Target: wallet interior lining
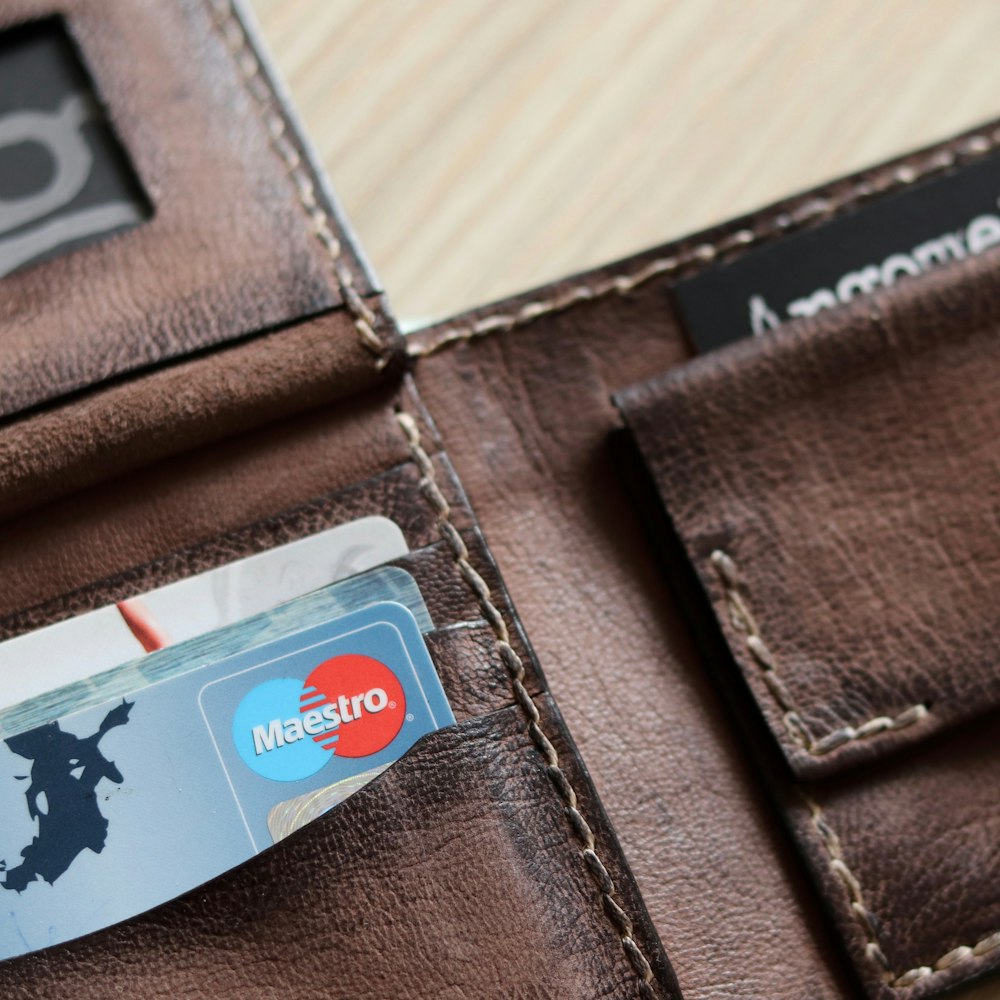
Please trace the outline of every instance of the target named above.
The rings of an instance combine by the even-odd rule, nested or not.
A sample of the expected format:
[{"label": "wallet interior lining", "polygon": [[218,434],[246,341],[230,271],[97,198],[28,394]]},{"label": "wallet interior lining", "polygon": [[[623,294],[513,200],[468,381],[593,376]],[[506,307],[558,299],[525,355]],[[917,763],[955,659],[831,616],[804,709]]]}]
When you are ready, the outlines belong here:
[{"label": "wallet interior lining", "polygon": [[[625,845],[683,981],[708,997],[724,987],[731,966],[704,960],[707,942],[727,942],[699,901],[676,892],[678,879],[662,879],[665,867],[690,872],[698,857],[696,848],[671,855],[674,837],[690,837],[702,828],[688,815],[678,830],[645,822],[643,813],[657,787],[669,802],[689,794],[705,758],[704,774],[712,775],[712,750],[689,755],[673,737],[636,724],[637,738],[622,738],[630,753],[611,761],[603,737],[588,734],[599,673],[579,662],[591,648],[626,649],[639,625],[624,604],[648,598],[644,613],[668,619],[661,632],[679,643],[685,626],[670,623],[670,603],[649,584],[622,589],[612,560],[602,561],[609,532],[590,508],[600,502],[615,519],[615,486],[604,481],[604,455],[614,419],[602,417],[610,395],[687,360],[691,353],[668,291],[674,279],[740,255],[736,234],[747,228],[756,240],[777,239],[800,226],[818,226],[832,214],[995,151],[1000,133],[995,124],[674,245],[480,309],[410,336],[409,351],[418,361],[416,378],[474,502],[562,704],[577,728],[600,790],[620,826]],[[820,940],[820,957],[810,954],[805,926],[818,923],[795,897],[776,903],[756,886],[769,933],[784,927],[777,965],[801,954],[801,966],[781,981],[803,983],[809,976],[850,965],[822,952],[838,935]],[[960,305],[970,286],[989,284],[997,253],[973,260],[953,263],[898,285],[891,294],[901,300],[939,291],[941,309],[926,322],[972,324]],[[821,894],[843,926],[853,962],[866,977],[865,940],[856,938],[857,920],[845,892],[812,814],[795,798],[780,809],[797,829],[808,853],[818,848]],[[964,936],[957,951],[927,950],[934,974],[908,975],[885,995],[877,976],[872,995],[924,996],[971,979],[986,963],[991,934]],[[622,630],[580,624],[580,638],[547,626],[590,571],[610,590],[607,605],[630,625]],[[943,733],[934,737],[917,710],[911,722],[904,706],[892,716],[854,724],[855,736],[841,747],[911,737],[916,745],[942,748]],[[841,805],[827,825],[841,834],[845,857],[856,848],[858,833],[876,827],[877,795],[863,815]],[[660,651],[669,694],[702,666],[680,651],[668,647]],[[734,859],[780,882],[784,869],[752,837]],[[878,307],[867,298],[822,313],[815,322],[835,330]],[[637,666],[633,712],[650,689],[654,662]],[[488,445],[465,426],[464,406],[471,397],[479,422],[491,426]],[[760,939],[739,958],[739,969],[751,976],[767,946]],[[491,497],[491,469],[501,461],[506,472],[502,496]],[[616,555],[634,576],[642,574],[641,565],[622,541]],[[708,810],[733,830],[753,834],[713,801]],[[687,725],[710,727],[711,712],[688,709]],[[719,755],[742,756],[747,748],[740,739],[733,749],[719,736]],[[973,951],[985,960],[981,967],[962,965],[961,957]],[[766,768],[783,775],[782,761],[772,752]],[[712,901],[723,898],[734,913],[739,907],[717,886]],[[718,591],[719,574],[704,551],[704,561]],[[696,938],[687,934],[685,912],[701,932]],[[921,886],[924,875],[909,874],[905,887]],[[820,784],[813,801],[830,808]],[[795,225],[777,225],[782,215],[799,217]],[[590,549],[587,532],[597,535],[596,553]],[[915,697],[907,705],[935,706]],[[778,841],[785,856],[792,842]],[[748,612],[757,611],[751,590]],[[664,770],[682,772],[661,779]],[[719,594],[723,616],[728,602]],[[961,888],[961,865],[954,878]]]}]

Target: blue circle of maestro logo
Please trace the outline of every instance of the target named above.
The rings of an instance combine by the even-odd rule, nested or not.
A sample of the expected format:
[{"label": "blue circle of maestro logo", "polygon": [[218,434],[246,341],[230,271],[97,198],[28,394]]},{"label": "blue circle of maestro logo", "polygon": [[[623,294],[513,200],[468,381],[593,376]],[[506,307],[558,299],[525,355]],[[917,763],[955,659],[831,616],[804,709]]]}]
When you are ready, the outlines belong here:
[{"label": "blue circle of maestro logo", "polygon": [[232,731],[235,745],[242,760],[256,773],[268,779],[287,782],[301,780],[315,774],[331,759],[331,754],[311,738],[286,739],[285,721],[299,716],[303,686],[301,680],[278,678],[263,682],[248,693],[240,703],[234,715]]}]

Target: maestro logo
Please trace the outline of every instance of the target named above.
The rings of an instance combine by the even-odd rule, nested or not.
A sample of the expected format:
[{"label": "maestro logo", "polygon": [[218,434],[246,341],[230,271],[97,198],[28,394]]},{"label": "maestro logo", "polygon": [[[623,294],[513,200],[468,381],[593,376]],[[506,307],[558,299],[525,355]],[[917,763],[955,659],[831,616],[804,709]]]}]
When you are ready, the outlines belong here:
[{"label": "maestro logo", "polygon": [[351,758],[367,757],[387,747],[400,731],[407,713],[403,685],[389,667],[374,658],[359,654],[345,654],[326,660],[313,669],[304,682],[289,678],[273,678],[254,687],[241,701],[234,715],[232,734],[240,758],[259,775],[275,781],[298,781],[317,773],[334,755]]}]

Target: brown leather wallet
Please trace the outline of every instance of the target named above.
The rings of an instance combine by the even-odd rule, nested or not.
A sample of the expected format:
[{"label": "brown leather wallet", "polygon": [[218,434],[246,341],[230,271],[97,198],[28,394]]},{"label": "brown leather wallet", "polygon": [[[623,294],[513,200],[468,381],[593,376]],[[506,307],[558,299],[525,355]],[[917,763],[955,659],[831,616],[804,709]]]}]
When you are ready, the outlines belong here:
[{"label": "brown leather wallet", "polygon": [[[418,582],[436,625],[427,642],[458,723],[432,734],[340,806],[240,868],[150,913],[81,939],[0,963],[2,997],[554,997],[918,999],[970,982],[1000,965],[1000,870],[993,799],[996,600],[1000,579],[1000,423],[995,252],[987,252],[695,359],[672,292],[677,283],[992,154],[1000,127],[977,131],[671,245],[401,337],[239,13],[222,0],[65,2],[61,12],[152,209],[145,222],[5,277],[0,376],[0,637],[12,636],[363,515],[386,514],[402,528],[411,553],[400,561]],[[2,15],[8,26],[50,12],[39,3],[17,0]],[[1000,996],[987,979],[965,995]]]}]

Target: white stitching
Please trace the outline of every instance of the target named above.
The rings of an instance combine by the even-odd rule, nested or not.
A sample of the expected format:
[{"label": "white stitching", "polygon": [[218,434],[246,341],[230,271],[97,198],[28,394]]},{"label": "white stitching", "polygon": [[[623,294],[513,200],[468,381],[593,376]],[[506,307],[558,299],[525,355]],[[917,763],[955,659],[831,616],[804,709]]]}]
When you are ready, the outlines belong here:
[{"label": "white stitching", "polygon": [[288,137],[285,120],[274,110],[271,92],[262,74],[260,62],[251,47],[244,28],[230,0],[207,0],[213,15],[212,19],[233,56],[248,92],[256,103],[267,131],[271,146],[284,165],[294,185],[312,233],[328,253],[336,280],[345,303],[352,316],[355,328],[364,346],[377,357],[379,369],[388,361],[386,346],[376,333],[377,316],[353,287],[353,275],[343,259],[341,243],[332,230],[330,218],[317,200],[313,181],[304,167],[300,155]]},{"label": "white stitching", "polygon": [[876,917],[866,904],[860,884],[846,863],[838,836],[827,822],[819,804],[807,799],[812,821],[830,857],[830,867],[844,887],[849,899],[851,911],[864,933],[866,940],[865,955],[879,967],[880,973],[886,984],[894,988],[906,988],[931,975],[948,970],[963,961],[985,958],[1000,947],[1000,931],[988,935],[973,946],[961,946],[950,950],[930,965],[918,966],[898,975],[892,971],[878,938]]},{"label": "white stitching", "polygon": [[796,744],[813,756],[823,756],[850,742],[865,739],[909,727],[927,717],[929,713],[927,706],[920,704],[911,706],[895,717],[878,716],[856,726],[847,725],[818,738],[813,736],[795,701],[778,672],[775,658],[761,636],[756,622],[740,591],[738,571],[733,560],[723,550],[715,550],[711,555],[710,560],[721,582],[732,626],[743,634],[745,646],[756,664],[761,668],[763,680],[782,711],[785,728]]},{"label": "white stitching", "polygon": [[839,839],[836,834],[826,821],[818,804],[807,799],[807,805],[810,811],[811,819],[830,857],[830,868],[842,883],[849,898],[851,911],[862,928],[866,939],[866,956],[879,967],[881,977],[887,982],[891,982],[894,978],[887,959],[878,941],[876,929],[876,919],[867,906],[859,883],[850,870],[844,859]]},{"label": "white stitching", "polygon": [[635,938],[631,919],[616,900],[616,888],[610,875],[597,853],[594,834],[579,809],[577,795],[569,779],[561,767],[557,751],[541,728],[539,711],[524,684],[525,668],[521,659],[510,643],[510,637],[504,617],[495,604],[488,586],[469,560],[469,553],[464,541],[450,520],[450,505],[437,484],[435,470],[430,458],[422,446],[419,428],[411,415],[402,410],[396,410],[396,419],[407,441],[411,456],[421,475],[420,488],[437,516],[440,530],[451,549],[458,571],[472,591],[494,635],[497,648],[510,676],[514,697],[527,719],[529,736],[545,762],[545,769],[565,807],[568,820],[581,849],[580,855],[600,893],[604,912],[613,925],[632,968],[640,980],[640,992],[644,998],[654,998],[652,969]]},{"label": "white stitching", "polygon": [[776,235],[785,235],[819,218],[832,216],[870,197],[886,193],[952,167],[960,158],[971,159],[981,156],[1000,146],[1000,127],[988,135],[976,134],[932,152],[919,163],[905,163],[882,172],[877,178],[857,180],[851,189],[837,200],[813,194],[791,207],[761,219],[755,229],[743,228],[723,234],[714,243],[703,243],[670,256],[652,259],[633,272],[617,274],[592,283],[578,284],[549,298],[529,301],[511,313],[494,313],[464,326],[448,328],[424,342],[410,341],[409,354],[414,357],[428,356],[452,345],[523,327],[546,315],[562,312],[585,302],[593,302],[615,294],[624,296],[659,276],[693,268],[731,252],[738,251]]},{"label": "white stitching", "polygon": [[550,299],[526,302],[514,314],[499,314],[485,317],[468,326],[443,330],[441,336],[425,344],[411,342],[408,353],[415,357],[432,355],[450,345],[484,337],[492,333],[507,332],[526,325],[545,315],[562,312],[583,302],[598,300],[612,294],[625,295],[655,277],[677,270],[682,261],[674,257],[655,259],[633,274],[620,274],[591,285],[578,285]]}]

